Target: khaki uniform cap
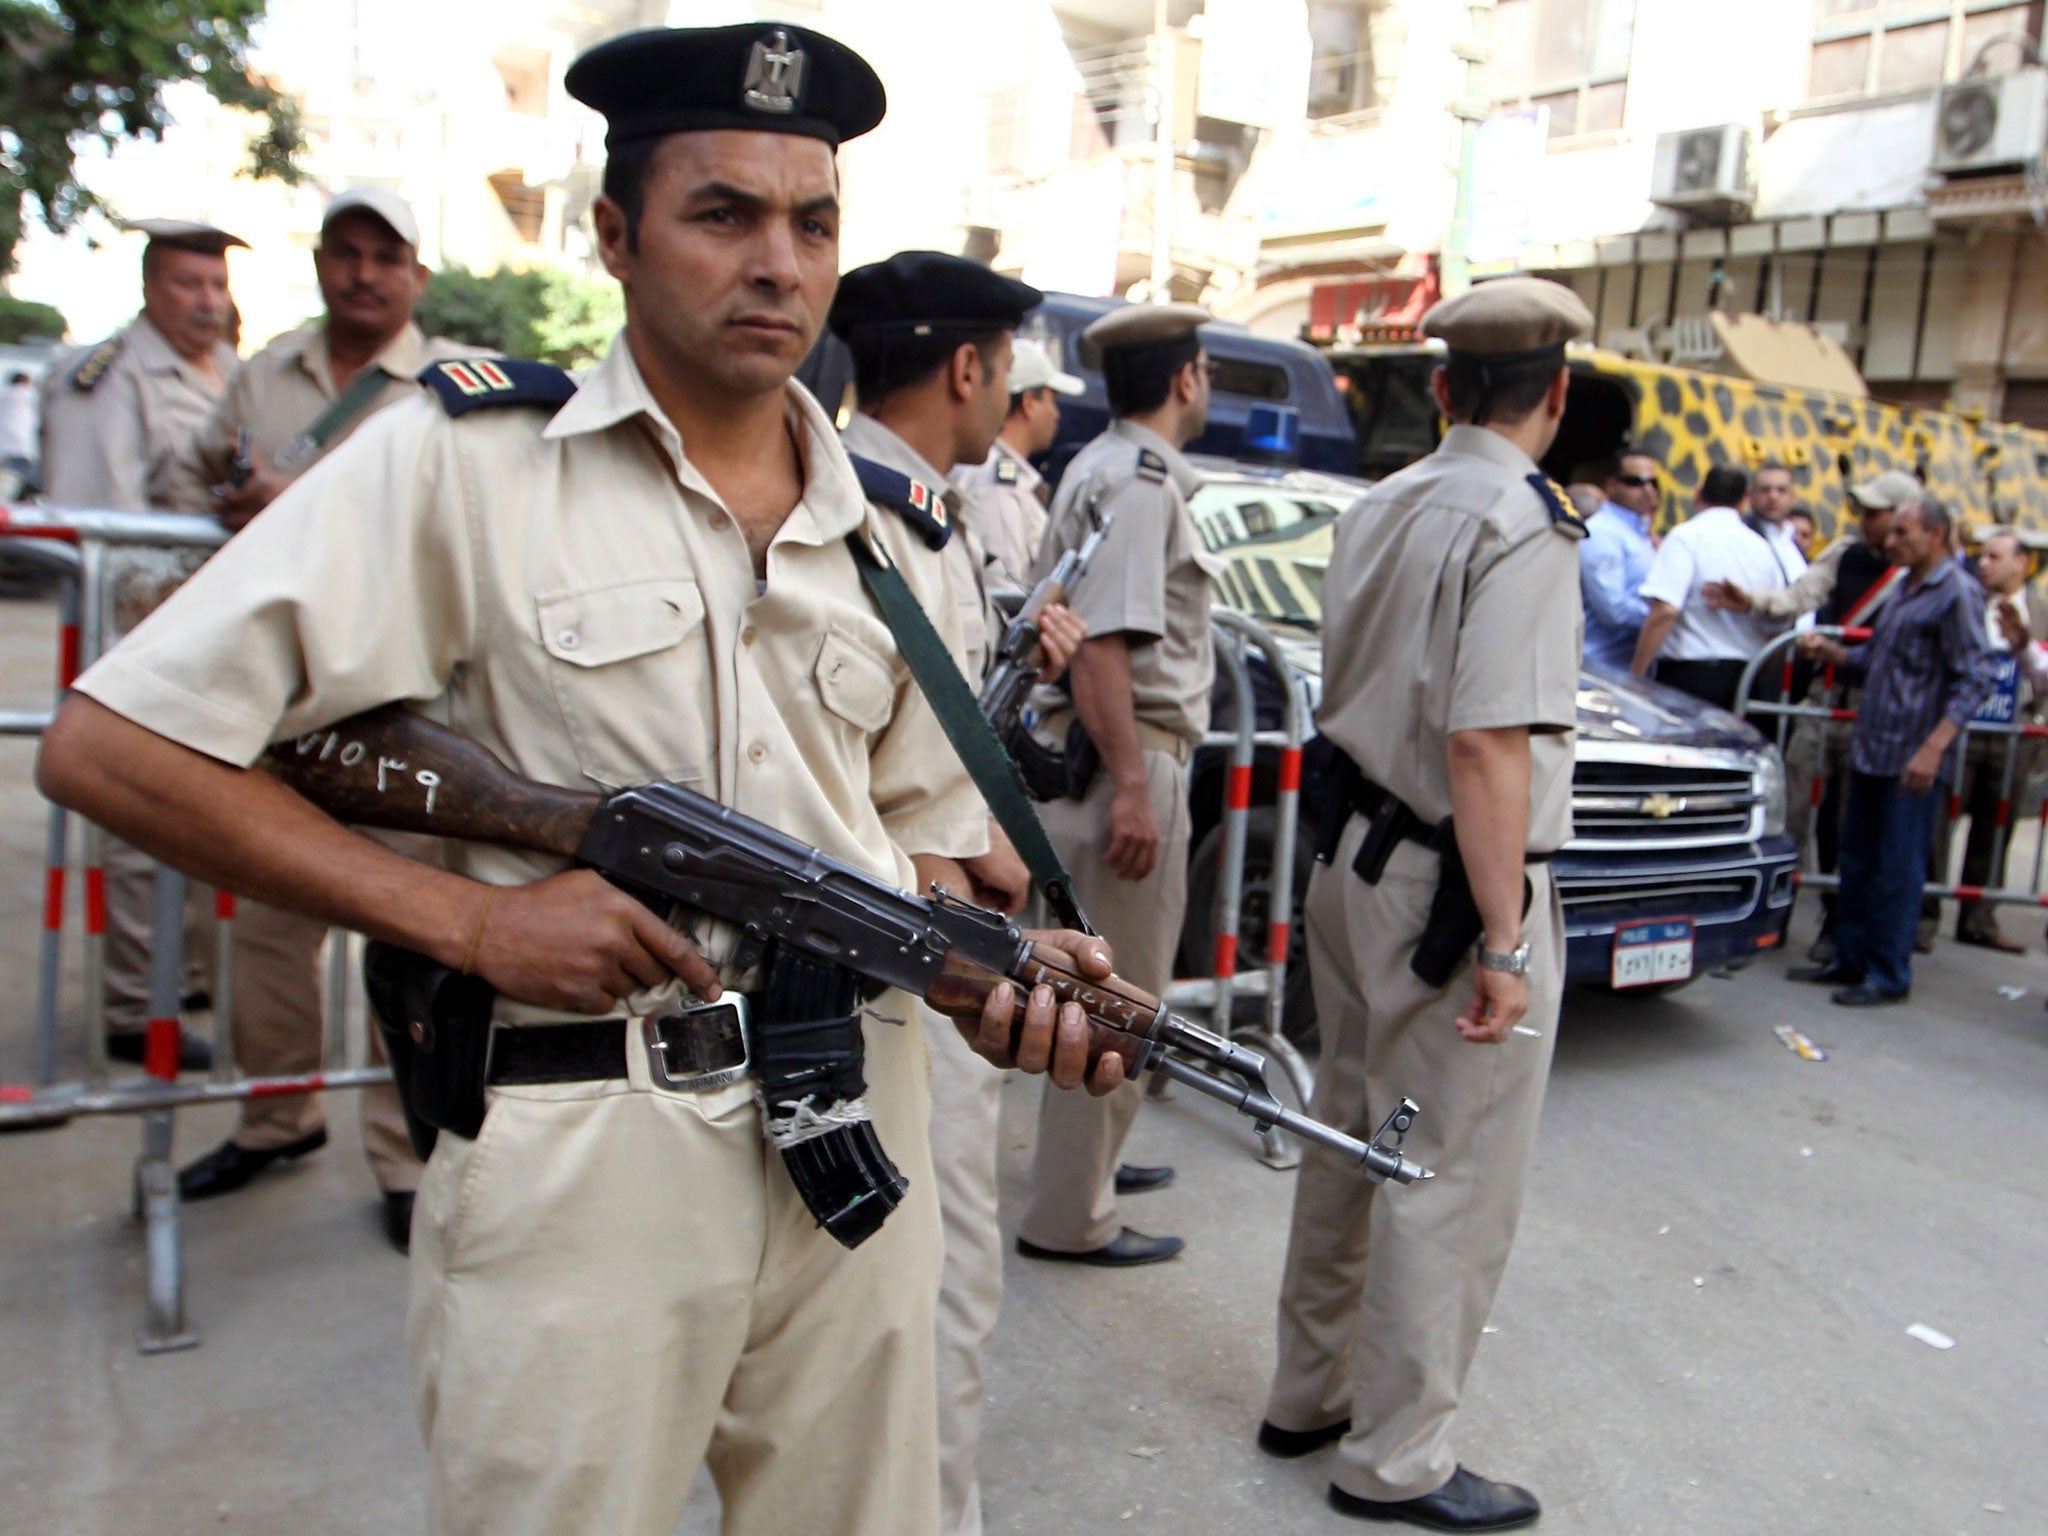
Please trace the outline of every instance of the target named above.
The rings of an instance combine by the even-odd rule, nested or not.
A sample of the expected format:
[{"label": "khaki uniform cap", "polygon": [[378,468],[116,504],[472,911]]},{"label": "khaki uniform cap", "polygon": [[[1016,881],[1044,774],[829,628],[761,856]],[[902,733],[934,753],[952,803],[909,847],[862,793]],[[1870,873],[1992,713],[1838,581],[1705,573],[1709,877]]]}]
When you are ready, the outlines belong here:
[{"label": "khaki uniform cap", "polygon": [[1584,302],[1571,289],[1544,279],[1518,277],[1493,280],[1434,306],[1423,319],[1423,335],[1442,339],[1453,352],[1477,355],[1528,353],[1582,339],[1592,332],[1595,320]]},{"label": "khaki uniform cap", "polygon": [[1141,346],[1166,341],[1191,333],[1214,319],[1210,312],[1197,304],[1172,303],[1161,305],[1127,304],[1102,315],[1083,331],[1084,339],[1103,350]]},{"label": "khaki uniform cap", "polygon": [[250,248],[248,241],[204,222],[153,218],[127,221],[122,226],[125,231],[143,233],[153,245],[158,243],[175,248],[216,255],[221,254],[230,246]]}]

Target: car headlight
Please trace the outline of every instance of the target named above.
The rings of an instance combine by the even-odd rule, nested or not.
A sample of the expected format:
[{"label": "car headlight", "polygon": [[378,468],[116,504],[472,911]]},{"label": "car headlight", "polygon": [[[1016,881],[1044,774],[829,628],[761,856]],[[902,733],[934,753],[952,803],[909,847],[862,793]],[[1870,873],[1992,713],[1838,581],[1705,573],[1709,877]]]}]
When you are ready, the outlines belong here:
[{"label": "car headlight", "polygon": [[1775,748],[1766,748],[1761,758],[1756,777],[1757,794],[1763,808],[1762,835],[1769,836],[1781,834],[1785,831],[1787,815],[1787,781],[1782,761]]}]

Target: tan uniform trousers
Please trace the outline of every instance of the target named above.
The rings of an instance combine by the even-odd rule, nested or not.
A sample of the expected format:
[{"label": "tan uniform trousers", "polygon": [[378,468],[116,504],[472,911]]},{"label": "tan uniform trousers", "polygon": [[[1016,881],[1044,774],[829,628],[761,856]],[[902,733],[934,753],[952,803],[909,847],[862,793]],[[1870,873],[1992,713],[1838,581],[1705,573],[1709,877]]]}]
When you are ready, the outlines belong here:
[{"label": "tan uniform trousers", "polygon": [[[442,1134],[425,1174],[413,1227],[407,1347],[429,1459],[429,1530],[439,1536],[672,1536],[700,1460],[718,1485],[725,1536],[930,1536],[938,1529],[932,1350],[941,1236],[928,1148],[928,1066],[922,1030],[869,1020],[866,1030],[868,1100],[881,1143],[909,1181],[908,1194],[878,1234],[850,1252],[817,1228],[763,1137],[751,1079],[700,1097],[650,1087],[644,1049],[628,1025],[628,1080],[492,1088],[488,1116],[476,1142]],[[914,1017],[914,1000],[885,993],[875,1012]]]},{"label": "tan uniform trousers", "polygon": [[1315,869],[1306,904],[1307,935],[1323,1042],[1312,1102],[1315,1116],[1363,1140],[1405,1093],[1423,1107],[1406,1151],[1437,1174],[1427,1185],[1375,1186],[1338,1154],[1306,1147],[1296,1189],[1280,1305],[1278,1362],[1266,1417],[1282,1429],[1311,1430],[1351,1417],[1354,1428],[1340,1444],[1333,1483],[1369,1500],[1403,1500],[1435,1491],[1458,1465],[1448,1441],[1462,1388],[1513,1239],[1558,1023],[1564,944],[1560,909],[1547,865],[1530,866],[1533,895],[1523,934],[1531,947],[1528,1024],[1541,1038],[1511,1034],[1500,1046],[1466,1043],[1453,1025],[1473,992],[1469,960],[1442,991],[1429,988],[1408,967],[1434,892],[1438,860],[1411,842],[1397,846],[1378,885],[1368,886],[1349,869],[1367,823],[1355,817],[1331,865]]},{"label": "tan uniform trousers", "polygon": [[[1186,905],[1186,872],[1190,831],[1185,767],[1169,752],[1148,748],[1144,751],[1152,804],[1160,836],[1158,863],[1150,875],[1139,881],[1122,880],[1103,863],[1114,784],[1101,772],[1082,801],[1055,800],[1042,807],[1042,821],[1072,878],[1080,905],[1113,948],[1117,973],[1149,993],[1160,994],[1170,982]],[[1019,1226],[1019,1235],[1037,1246],[1061,1252],[1086,1252],[1111,1242],[1120,1230],[1113,1180],[1126,1137],[1143,1098],[1142,1085],[1134,1079],[1103,1098],[1046,1086],[1041,1103],[1030,1199]]]},{"label": "tan uniform trousers", "polygon": [[[245,899],[236,906],[234,1039],[237,1065],[249,1077],[295,1076],[320,1071],[323,1049],[320,949],[329,929],[315,919]],[[360,1125],[366,1156],[380,1188],[388,1193],[416,1191],[424,1171],[412,1148],[395,1088],[382,1084],[359,1090]],[[308,1136],[325,1124],[324,1106],[318,1094],[243,1100],[241,1120],[231,1140],[250,1150],[274,1149]],[[440,845],[437,839],[381,831],[369,835],[392,850],[426,862],[441,863]],[[368,1060],[375,1066],[385,1062],[381,1039],[373,1025],[368,1032]]]},{"label": "tan uniform trousers", "polygon": [[[104,877],[105,944],[104,959],[105,997],[104,1020],[107,1033],[140,1033],[149,1017],[149,966],[156,866],[146,853],[103,831],[101,861]],[[213,890],[192,885],[186,912],[184,991],[207,990],[212,984],[215,937]]]},{"label": "tan uniform trousers", "polygon": [[1003,1254],[1000,1231],[997,1170],[1002,1072],[972,1051],[950,1019],[922,1009],[932,1064],[931,1148],[944,1248],[937,1312],[936,1349],[941,1536],[980,1536],[982,1525],[978,1478],[978,1447],[986,1395],[984,1357],[998,1320],[1003,1286]]}]

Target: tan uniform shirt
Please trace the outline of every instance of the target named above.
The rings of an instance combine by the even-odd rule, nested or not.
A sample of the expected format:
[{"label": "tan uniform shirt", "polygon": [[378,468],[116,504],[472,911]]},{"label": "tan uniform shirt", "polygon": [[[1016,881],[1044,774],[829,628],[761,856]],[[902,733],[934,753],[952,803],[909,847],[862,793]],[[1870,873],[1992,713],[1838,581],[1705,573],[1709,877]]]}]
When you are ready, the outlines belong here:
[{"label": "tan uniform shirt", "polygon": [[[1095,525],[1112,518],[1106,536],[1066,601],[1095,638],[1121,633],[1128,642],[1136,719],[1195,744],[1207,730],[1214,661],[1210,628],[1211,586],[1224,564],[1204,549],[1187,503],[1201,476],[1164,438],[1144,427],[1120,419],[1076,455],[1061,482],[1033,568],[1032,580],[1041,579],[1067,549],[1078,547]],[[1041,688],[1033,700],[1042,715],[1069,708],[1064,696]]]},{"label": "tan uniform shirt", "polygon": [[[181,510],[205,513],[215,510],[210,488],[224,481],[238,432],[249,430],[254,450],[273,466],[286,445],[314,424],[339,393],[333,382],[324,320],[279,335],[248,360],[190,439],[171,475],[172,504]],[[410,322],[368,365],[388,375],[384,387],[327,441],[320,455],[331,452],[374,413],[419,393],[418,374],[431,362],[486,354],[480,349],[437,337],[428,339]],[[295,469],[302,473],[318,457]]]},{"label": "tan uniform shirt", "polygon": [[1044,477],[1020,454],[999,438],[982,465],[955,467],[953,478],[967,499],[962,519],[974,530],[1009,585],[1026,586],[1047,522],[1047,506],[1039,499]]},{"label": "tan uniform shirt", "polygon": [[150,320],[141,315],[109,342],[119,351],[99,368],[100,347],[72,356],[46,374],[42,407],[42,473],[46,500],[57,506],[133,511],[171,507],[174,465],[237,372],[238,358],[226,341],[217,344],[213,359],[218,381],[177,353]]},{"label": "tan uniform shirt", "polygon": [[1793,619],[1818,610],[1827,600],[1836,584],[1843,554],[1850,546],[1860,541],[1860,535],[1853,534],[1833,544],[1812,562],[1795,580],[1779,588],[1750,592],[1752,616],[1760,619],[1778,621]]},{"label": "tan uniform shirt", "polygon": [[[803,497],[772,540],[760,590],[745,538],[656,405],[622,340],[552,418],[533,406],[495,406],[452,419],[423,391],[375,415],[343,450],[318,463],[78,684],[85,693],[152,730],[231,764],[252,764],[265,748],[389,700],[408,701],[486,746],[522,775],[551,784],[603,789],[661,778],[690,786],[899,886],[914,878],[905,849],[967,857],[986,848],[985,812],[859,582],[844,536],[864,527],[935,614],[947,610],[906,524],[868,509],[829,420],[801,387],[789,387],[789,425],[806,467]],[[450,867],[495,883],[527,882],[559,870],[560,860],[490,845],[450,844]],[[730,941],[697,923],[708,958],[723,959]],[[672,997],[674,985],[630,1000],[636,1014]]]},{"label": "tan uniform shirt", "polygon": [[1340,519],[1324,579],[1322,731],[1349,754],[1367,778],[1391,791],[1428,823],[1451,815],[1447,737],[1463,730],[1524,726],[1532,729],[1532,780],[1527,852],[1552,852],[1568,840],[1577,687],[1583,629],[1577,554],[1580,524],[1557,523],[1528,477],[1540,473],[1532,461],[1505,438],[1482,427],[1453,426],[1435,453],[1378,484]]},{"label": "tan uniform shirt", "polygon": [[[970,685],[978,689],[988,667],[991,648],[1000,631],[1000,620],[993,610],[989,593],[989,560],[984,547],[969,526],[965,499],[960,490],[893,431],[870,414],[859,412],[851,418],[841,434],[848,451],[913,477],[941,494],[954,530],[938,558],[957,613],[960,646],[954,655]],[[900,519],[900,514],[881,507],[877,514]],[[926,558],[932,553],[919,542]]]}]

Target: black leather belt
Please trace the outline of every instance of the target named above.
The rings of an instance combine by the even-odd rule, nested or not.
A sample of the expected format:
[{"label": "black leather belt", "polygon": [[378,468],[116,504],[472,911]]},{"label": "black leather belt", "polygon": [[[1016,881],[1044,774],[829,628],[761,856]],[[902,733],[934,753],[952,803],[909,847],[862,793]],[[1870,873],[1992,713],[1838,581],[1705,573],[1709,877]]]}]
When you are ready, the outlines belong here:
[{"label": "black leather belt", "polygon": [[[601,1020],[497,1027],[492,1033],[487,1081],[494,1085],[557,1083],[624,1079],[627,1075],[627,1027],[634,1021],[620,1017]],[[742,1008],[726,1002],[644,1018],[639,1023],[648,1051],[651,1075],[660,1086],[697,1091],[723,1086],[741,1076],[749,1060]]]}]

